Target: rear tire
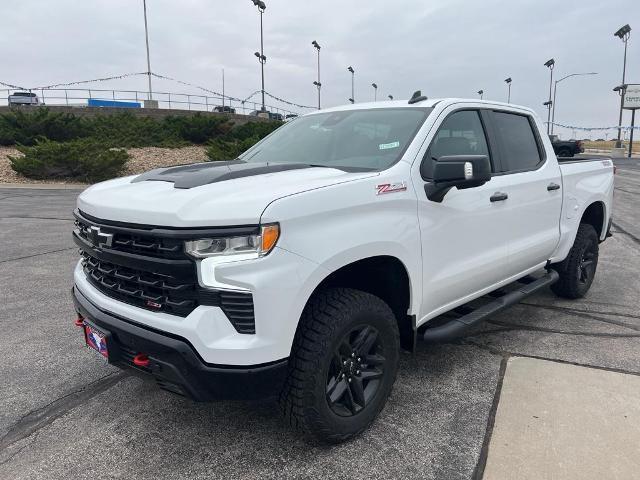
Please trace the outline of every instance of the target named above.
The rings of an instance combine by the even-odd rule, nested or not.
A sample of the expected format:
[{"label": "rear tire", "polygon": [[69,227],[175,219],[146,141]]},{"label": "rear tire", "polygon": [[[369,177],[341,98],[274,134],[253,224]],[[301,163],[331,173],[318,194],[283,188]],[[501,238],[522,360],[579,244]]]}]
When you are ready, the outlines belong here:
[{"label": "rear tire", "polygon": [[394,315],[388,305],[376,296],[357,290],[342,288],[333,288],[319,292],[312,297],[302,314],[299,327],[294,340],[287,379],[280,396],[280,405],[287,420],[295,428],[323,443],[338,443],[354,437],[369,427],[384,406],[392,389],[397,373],[400,347],[398,326]]},{"label": "rear tire", "polygon": [[557,296],[572,299],[582,298],[588,291],[593,281],[596,272],[599,252],[599,240],[596,231],[592,225],[580,223],[574,244],[565,260],[552,266],[558,273],[560,277],[558,281],[550,287]]}]

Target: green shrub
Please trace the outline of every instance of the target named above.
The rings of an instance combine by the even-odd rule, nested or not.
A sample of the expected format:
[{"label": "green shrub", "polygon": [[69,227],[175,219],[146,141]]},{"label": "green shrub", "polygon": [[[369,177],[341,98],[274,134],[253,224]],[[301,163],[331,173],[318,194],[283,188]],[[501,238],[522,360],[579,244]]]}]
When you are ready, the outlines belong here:
[{"label": "green shrub", "polygon": [[206,153],[210,161],[232,160],[236,158],[242,153],[247,150],[282,124],[281,122],[250,122],[232,128],[227,134],[208,142]]},{"label": "green shrub", "polygon": [[116,147],[144,147],[148,146],[169,147],[178,147],[188,144],[180,138],[175,128],[168,125],[165,121],[147,117],[140,117],[128,112],[109,115],[100,115],[86,120],[88,124],[89,136],[105,144]]},{"label": "green shrub", "polygon": [[251,138],[263,138],[279,126],[281,122],[260,122],[256,121],[237,126],[227,119],[198,113],[188,116],[169,116],[159,119],[138,116],[129,111],[110,115],[98,115],[92,118],[76,116],[72,114],[51,112],[48,108],[37,108],[30,112],[16,110],[0,115],[0,145],[35,145],[39,138],[64,142],[81,138],[91,138],[114,147],[144,147],[148,146],[169,147],[178,147],[190,144],[203,144],[221,138],[227,141],[244,141]]},{"label": "green shrub", "polygon": [[124,150],[111,148],[103,143],[92,139],[80,139],[68,142],[60,143],[47,140],[41,140],[31,147],[21,146],[17,149],[24,155],[20,156],[9,156],[12,169],[27,177],[35,179],[63,179],[87,182],[96,182],[116,177],[121,173],[123,167],[129,158],[128,153]]},{"label": "green shrub", "polygon": [[20,110],[16,110],[0,115],[0,145],[12,145],[16,144],[27,145],[34,145],[39,138],[45,138],[58,141],[68,141],[85,136],[89,133],[86,123],[82,118],[66,113],[52,113],[46,108],[37,108],[32,112],[26,113]]},{"label": "green shrub", "polygon": [[228,134],[235,139],[244,140],[255,137],[259,140],[265,137],[282,125],[282,122],[273,121],[271,122],[249,122],[242,125],[235,126]]},{"label": "green shrub", "polygon": [[181,139],[188,142],[198,144],[203,144],[210,140],[220,136],[226,135],[232,129],[232,124],[225,119],[198,113],[192,116],[169,116],[164,118],[164,126],[167,131],[173,131]]}]

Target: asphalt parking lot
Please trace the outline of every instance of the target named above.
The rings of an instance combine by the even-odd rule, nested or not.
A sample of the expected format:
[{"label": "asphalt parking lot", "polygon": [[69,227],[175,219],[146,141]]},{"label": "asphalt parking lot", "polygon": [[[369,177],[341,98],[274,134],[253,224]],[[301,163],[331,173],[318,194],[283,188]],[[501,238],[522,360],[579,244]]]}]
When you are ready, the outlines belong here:
[{"label": "asphalt parking lot", "polygon": [[105,364],[95,353],[86,349],[76,327],[70,294],[72,269],[78,257],[70,236],[76,189],[0,188],[0,479],[135,478],[355,478],[434,478],[457,479],[479,478],[484,469],[507,358],[532,357],[640,375],[640,315],[638,307],[640,283],[640,159],[618,160],[613,236],[602,245],[597,277],[586,299],[566,302],[545,291],[494,317],[479,332],[453,343],[434,346],[420,345],[417,354],[403,356],[400,374],[391,398],[375,425],[357,440],[335,447],[312,446],[285,426],[274,403],[225,402],[204,405],[158,390],[155,386]]}]

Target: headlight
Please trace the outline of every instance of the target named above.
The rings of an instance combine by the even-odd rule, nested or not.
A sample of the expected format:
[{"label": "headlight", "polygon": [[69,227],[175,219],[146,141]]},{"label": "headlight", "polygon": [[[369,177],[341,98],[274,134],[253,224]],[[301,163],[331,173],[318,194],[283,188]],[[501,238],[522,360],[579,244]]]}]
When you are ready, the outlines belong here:
[{"label": "headlight", "polygon": [[266,255],[271,251],[277,242],[280,233],[278,224],[269,224],[260,226],[260,234],[232,237],[208,238],[199,239],[185,242],[185,252],[195,258],[205,258],[217,256],[240,255],[247,258],[255,258]]}]

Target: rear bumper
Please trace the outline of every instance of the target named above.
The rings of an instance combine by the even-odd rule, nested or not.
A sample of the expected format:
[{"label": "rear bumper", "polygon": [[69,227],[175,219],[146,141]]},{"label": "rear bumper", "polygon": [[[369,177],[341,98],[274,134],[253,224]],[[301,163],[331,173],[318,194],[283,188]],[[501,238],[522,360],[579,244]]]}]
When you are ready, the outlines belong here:
[{"label": "rear bumper", "polygon": [[[124,369],[131,369],[144,376],[155,379],[159,387],[191,398],[198,401],[207,401],[223,399],[256,399],[277,395],[281,388],[285,378],[288,360],[284,359],[266,364],[246,366],[216,365],[205,363],[188,341],[183,338],[140,325],[100,309],[86,298],[76,286],[72,290],[73,300],[77,311],[85,320],[106,334],[109,351],[109,362]],[[133,364],[133,357],[140,353],[146,354],[150,361],[148,367],[140,367]]]}]

